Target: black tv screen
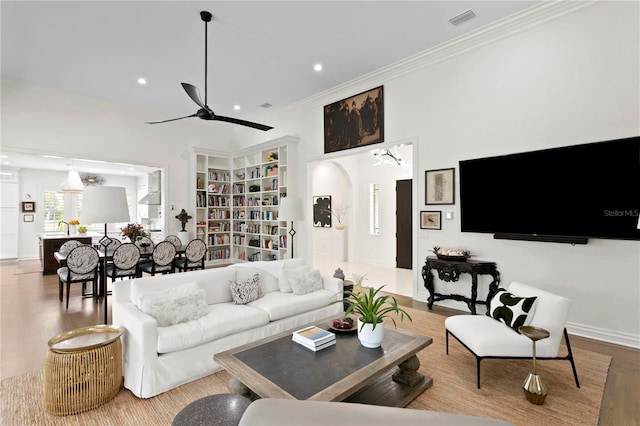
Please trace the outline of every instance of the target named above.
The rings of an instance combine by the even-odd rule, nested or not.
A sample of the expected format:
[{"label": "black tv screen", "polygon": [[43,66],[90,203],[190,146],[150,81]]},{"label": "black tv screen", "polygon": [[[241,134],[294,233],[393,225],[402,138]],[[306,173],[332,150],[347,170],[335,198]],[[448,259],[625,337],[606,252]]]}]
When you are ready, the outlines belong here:
[{"label": "black tv screen", "polygon": [[459,161],[460,187],[461,231],[468,232],[540,236],[581,237],[640,240],[638,225],[640,209],[640,137],[628,138],[492,157]]}]

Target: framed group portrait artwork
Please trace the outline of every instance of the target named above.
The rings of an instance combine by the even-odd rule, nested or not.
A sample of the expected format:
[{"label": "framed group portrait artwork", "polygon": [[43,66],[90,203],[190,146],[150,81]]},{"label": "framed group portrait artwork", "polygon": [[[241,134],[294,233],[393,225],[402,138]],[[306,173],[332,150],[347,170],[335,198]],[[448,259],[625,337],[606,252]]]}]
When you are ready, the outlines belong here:
[{"label": "framed group portrait artwork", "polygon": [[383,85],[375,88],[324,106],[324,154],[384,142],[384,98]]},{"label": "framed group portrait artwork", "polygon": [[442,229],[441,226],[441,211],[420,211],[420,229],[427,229],[438,230]]},{"label": "framed group portrait artwork", "polygon": [[425,205],[442,205],[455,204],[455,168],[450,168],[446,169],[430,170],[425,171]]},{"label": "framed group portrait artwork", "polygon": [[316,227],[330,228],[332,226],[331,215],[331,195],[324,195],[322,196],[313,196],[313,226]]}]

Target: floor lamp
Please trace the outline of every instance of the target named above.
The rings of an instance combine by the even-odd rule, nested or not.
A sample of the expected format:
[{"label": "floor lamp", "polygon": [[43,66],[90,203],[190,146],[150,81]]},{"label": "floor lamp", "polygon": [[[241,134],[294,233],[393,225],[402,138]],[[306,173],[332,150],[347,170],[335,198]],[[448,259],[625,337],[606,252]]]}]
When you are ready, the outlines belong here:
[{"label": "floor lamp", "polygon": [[99,240],[104,252],[103,263],[100,279],[102,283],[102,288],[98,295],[104,297],[104,323],[108,324],[107,303],[107,281],[106,277],[107,261],[107,247],[112,241],[107,234],[107,224],[112,223],[128,223],[130,219],[125,187],[96,186],[84,188],[82,199],[81,222],[87,224],[95,224],[99,223],[104,224],[104,236]]},{"label": "floor lamp", "polygon": [[296,233],[293,223],[296,220],[302,220],[304,217],[302,205],[302,201],[300,197],[284,197],[280,199],[279,212],[279,220],[284,221],[291,221],[291,230],[288,232],[291,237],[291,258],[294,258],[294,236]]}]

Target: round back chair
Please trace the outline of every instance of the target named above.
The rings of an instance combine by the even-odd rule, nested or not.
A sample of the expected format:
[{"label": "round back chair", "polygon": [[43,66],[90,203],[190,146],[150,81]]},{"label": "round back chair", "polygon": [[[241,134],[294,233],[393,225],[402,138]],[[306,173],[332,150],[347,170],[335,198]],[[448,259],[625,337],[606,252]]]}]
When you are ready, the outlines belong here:
[{"label": "round back chair", "polygon": [[66,255],[74,248],[83,244],[79,241],[75,240],[69,240],[62,245],[59,250],[60,253]]},{"label": "round back chair", "polygon": [[88,281],[93,282],[93,294],[96,294],[98,275],[99,255],[97,250],[89,245],[81,244],[70,251],[66,260],[66,266],[58,269],[59,284],[61,289],[63,283],[66,283],[67,292],[66,303],[68,309],[70,292],[70,284],[76,282],[83,282],[83,296],[85,296],[85,288]]},{"label": "round back chair", "polygon": [[177,259],[177,265],[180,270],[184,272],[188,270],[204,269],[204,262],[207,249],[205,242],[199,239],[195,239],[190,241],[185,250],[185,257]]},{"label": "round back chair", "polygon": [[141,255],[139,247],[132,243],[122,243],[114,250],[112,263],[107,266],[107,276],[111,277],[113,283],[117,277],[121,278],[130,277],[132,278],[136,276],[138,272],[138,265]]},{"label": "round back chair", "polygon": [[149,273],[154,276],[158,272],[163,274],[175,272],[175,261],[177,250],[174,244],[168,241],[162,241],[155,246],[152,255],[152,261],[140,264],[140,269],[145,272]]},{"label": "round back chair", "polygon": [[170,235],[165,238],[165,241],[168,241],[172,243],[177,247],[182,245],[182,243],[178,236],[172,235]]}]

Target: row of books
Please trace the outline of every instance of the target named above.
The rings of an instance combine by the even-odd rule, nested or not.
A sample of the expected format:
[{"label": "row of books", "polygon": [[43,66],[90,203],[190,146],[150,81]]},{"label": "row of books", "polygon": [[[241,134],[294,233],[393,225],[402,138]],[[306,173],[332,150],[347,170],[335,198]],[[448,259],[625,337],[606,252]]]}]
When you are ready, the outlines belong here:
[{"label": "row of books", "polygon": [[317,351],[333,345],[336,343],[336,337],[334,333],[320,328],[316,326],[311,326],[299,330],[292,333],[292,340],[306,348],[317,352]]}]

